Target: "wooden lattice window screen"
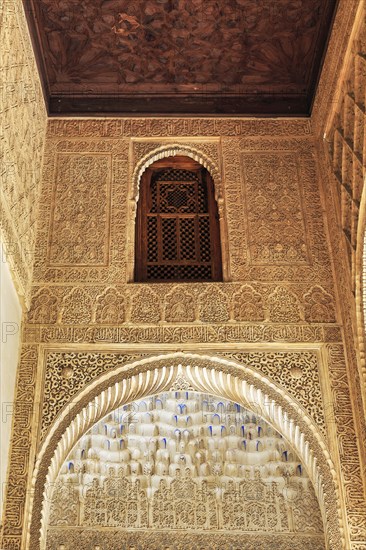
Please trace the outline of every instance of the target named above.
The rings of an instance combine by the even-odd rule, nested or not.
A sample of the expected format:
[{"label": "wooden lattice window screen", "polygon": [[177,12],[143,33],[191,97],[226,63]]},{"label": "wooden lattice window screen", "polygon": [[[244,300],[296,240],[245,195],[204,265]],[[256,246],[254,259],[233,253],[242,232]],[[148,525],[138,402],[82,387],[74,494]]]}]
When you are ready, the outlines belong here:
[{"label": "wooden lattice window screen", "polygon": [[169,281],[222,281],[221,251],[217,205],[214,196],[213,182],[207,170],[191,159],[177,156],[159,161],[146,170],[142,178],[137,212],[135,280],[160,282]]}]

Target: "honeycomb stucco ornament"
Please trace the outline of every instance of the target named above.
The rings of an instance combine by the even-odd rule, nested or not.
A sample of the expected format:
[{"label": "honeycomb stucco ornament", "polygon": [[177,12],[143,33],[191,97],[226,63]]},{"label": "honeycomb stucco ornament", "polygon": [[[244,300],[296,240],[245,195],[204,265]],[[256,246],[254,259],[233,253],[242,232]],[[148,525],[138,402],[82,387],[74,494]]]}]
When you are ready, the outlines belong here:
[{"label": "honeycomb stucco ornament", "polygon": [[170,389],[178,376],[183,376],[195,391],[203,392],[233,400],[248,408],[256,407],[257,412],[286,438],[303,462],[313,484],[318,499],[322,506],[322,512],[326,527],[326,536],[332,549],[344,548],[339,529],[339,506],[337,505],[336,476],[325,442],[316,425],[302,408],[294,404],[293,400],[271,383],[263,376],[246,367],[240,367],[224,359],[191,354],[174,353],[158,357],[147,358],[107,373],[78,394],[71,407],[65,408],[53,425],[39,451],[33,476],[33,502],[32,525],[29,533],[31,548],[38,549],[39,528],[42,523],[41,538],[43,545],[48,513],[47,500],[43,491],[55,481],[62,463],[77,440],[96,422],[114,409],[124,404],[142,397]]}]

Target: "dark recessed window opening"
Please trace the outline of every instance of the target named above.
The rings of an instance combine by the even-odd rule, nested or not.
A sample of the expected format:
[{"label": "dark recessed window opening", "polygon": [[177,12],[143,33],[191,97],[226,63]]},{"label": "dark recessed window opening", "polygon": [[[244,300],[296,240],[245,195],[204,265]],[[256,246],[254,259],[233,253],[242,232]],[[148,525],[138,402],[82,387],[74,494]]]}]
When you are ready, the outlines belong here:
[{"label": "dark recessed window opening", "polygon": [[212,178],[206,169],[189,157],[176,156],[157,161],[146,170],[141,178],[140,193],[137,210],[135,253],[135,282],[202,281],[222,281],[222,272],[219,219]]}]

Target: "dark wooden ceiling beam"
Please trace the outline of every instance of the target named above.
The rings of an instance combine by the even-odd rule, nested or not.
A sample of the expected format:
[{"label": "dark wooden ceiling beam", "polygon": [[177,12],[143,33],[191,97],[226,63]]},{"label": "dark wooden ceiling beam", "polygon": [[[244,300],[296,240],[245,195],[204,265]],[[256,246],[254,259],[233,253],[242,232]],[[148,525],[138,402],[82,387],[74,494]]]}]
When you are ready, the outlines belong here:
[{"label": "dark wooden ceiling beam", "polygon": [[49,102],[49,109],[50,115],[84,115],[97,116],[103,114],[107,115],[134,116],[140,115],[145,116],[153,115],[160,116],[188,115],[231,116],[251,115],[264,116],[306,116],[310,114],[310,99],[306,96],[283,97],[271,96],[252,96],[209,97],[205,96],[201,97],[197,96],[185,97],[180,96],[156,97],[121,96],[105,97],[95,97],[51,96]]}]

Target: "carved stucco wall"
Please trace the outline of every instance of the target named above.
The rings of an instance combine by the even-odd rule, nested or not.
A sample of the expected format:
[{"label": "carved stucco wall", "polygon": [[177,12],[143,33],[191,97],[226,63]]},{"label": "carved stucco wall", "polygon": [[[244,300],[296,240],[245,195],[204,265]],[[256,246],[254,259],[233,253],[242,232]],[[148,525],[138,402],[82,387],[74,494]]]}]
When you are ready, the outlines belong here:
[{"label": "carved stucco wall", "polygon": [[[341,63],[342,69],[338,77],[337,91],[330,106],[329,113],[324,119],[322,147],[319,141],[319,149],[322,168],[325,176],[323,181],[327,208],[331,247],[335,270],[335,277],[338,289],[338,300],[344,325],[344,337],[348,371],[342,377],[350,389],[351,400],[343,406],[352,406],[354,426],[351,430],[354,449],[358,446],[361,459],[360,470],[363,474],[365,489],[366,457],[365,449],[366,433],[366,390],[364,300],[363,294],[364,284],[364,273],[363,269],[366,201],[364,182],[365,178],[366,154],[365,143],[365,94],[366,72],[365,58],[366,46],[365,24],[366,20],[365,1],[359,1],[356,7],[353,25],[348,34],[349,38],[347,49]],[[364,523],[366,523],[366,512],[363,502],[355,500],[355,508],[363,509]]]},{"label": "carved stucco wall", "polygon": [[[200,121],[184,121],[182,135],[176,138],[138,138],[139,134],[179,132],[180,121],[145,121],[133,121],[64,121],[63,131],[57,136],[61,121],[50,121],[45,161],[39,233],[34,272],[33,297],[29,319],[34,324],[75,325],[174,322],[183,322],[184,316],[177,318],[173,306],[179,299],[187,305],[187,321],[207,322],[246,321],[283,322],[336,322],[336,315],[330,262],[323,228],[313,141],[308,138],[308,122],[274,123],[264,131],[272,135],[267,137],[244,135],[260,122]],[[184,151],[206,161],[216,175],[223,228],[222,243],[227,259],[226,284],[152,285],[130,284],[134,236],[134,207],[138,192],[134,182],[135,167],[164,149],[168,151]],[[276,134],[287,127],[290,135],[282,138]],[[286,305],[281,312],[278,307],[279,295]],[[220,137],[195,137],[216,132]],[[111,313],[114,307],[118,309],[117,320]]]},{"label": "carved stucco wall", "polygon": [[47,119],[43,97],[21,0],[3,3],[0,14],[0,39],[2,50],[0,58],[1,90],[0,112],[1,122],[1,216],[2,246],[6,248],[7,259],[12,269],[18,292],[25,298],[25,302],[29,305],[29,294],[32,276],[36,235],[37,209],[40,191],[43,149],[44,145]]},{"label": "carved stucco wall", "polygon": [[[9,267],[3,256],[0,267],[0,321],[2,329],[2,336],[0,346],[0,400],[3,412],[0,433],[1,442],[0,445],[0,479],[1,487],[6,487],[10,443],[11,439],[11,422],[12,402],[14,398],[16,373],[17,369],[20,349],[21,335],[19,330],[22,314],[22,309],[12,279]],[[1,491],[0,500],[0,513],[2,518],[4,491]]]},{"label": "carved stucco wall", "polygon": [[[342,526],[342,537],[336,527],[327,536],[345,548],[361,549],[365,536],[362,482],[343,344],[343,336],[324,221],[318,151],[308,120],[163,119],[57,120],[49,121],[43,178],[42,197],[31,306],[23,334],[23,348],[19,371],[11,465],[3,548],[19,548],[29,528],[31,464],[37,459],[42,437],[46,436],[41,448],[45,450],[43,469],[51,462],[53,450],[47,452],[48,432],[68,410],[70,423],[74,417],[73,402],[108,370],[113,373],[123,362],[159,351],[196,350],[231,354],[241,364],[251,364],[256,372],[263,374],[312,418],[334,464],[335,486],[329,491],[338,491],[338,513]],[[134,173],[157,154],[186,150],[217,172],[215,183],[224,230],[221,235],[226,252],[227,274],[225,283],[183,284],[135,284],[131,282],[134,231],[133,222],[137,192]],[[32,549],[37,547],[40,502],[33,512]],[[92,352],[99,345],[109,350],[109,358]],[[112,358],[116,345],[125,358]],[[36,477],[36,493],[41,489],[43,477]],[[327,461],[318,457],[327,477]],[[63,434],[56,431],[53,442]]]},{"label": "carved stucco wall", "polygon": [[330,112],[336,102],[340,92],[340,81],[343,77],[344,62],[347,56],[347,52],[354,30],[355,24],[359,15],[360,8],[363,9],[364,0],[339,0],[337,4],[337,10],[335,15],[324,61],[320,77],[312,110],[312,127],[315,135],[320,139],[322,139],[329,117]]},{"label": "carved stucco wall", "polygon": [[[18,359],[20,354],[20,327],[22,316],[22,309],[29,306],[36,236],[37,209],[41,184],[42,156],[45,139],[47,120],[46,111],[21,0],[1,2],[0,13],[0,167],[1,180],[0,211],[1,311],[0,319],[1,333],[1,406],[2,410],[1,435],[1,512],[3,512],[3,496],[6,492],[9,449],[9,441],[11,437],[11,420]],[[15,471],[11,481],[16,483]]]},{"label": "carved stucco wall", "polygon": [[[64,362],[64,354],[48,350],[39,368],[63,377],[72,382],[84,379],[83,372],[87,376],[84,383],[77,393],[70,389],[70,398],[50,426],[39,448],[32,484],[33,506],[30,547],[35,549],[39,533],[36,528],[42,518],[42,538],[43,542],[52,490],[61,466],[74,445],[93,424],[115,409],[138,398],[170,389],[193,389],[232,399],[264,418],[282,434],[301,458],[303,464],[311,479],[322,509],[323,518],[327,526],[326,535],[331,549],[342,548],[342,536],[337,525],[341,513],[335,485],[336,474],[323,437],[319,431],[317,424],[299,402],[303,391],[298,382],[300,378],[308,378],[306,372],[312,364],[312,370],[323,369],[320,356],[315,352],[307,353],[307,361],[300,366],[293,360],[301,354],[269,353],[240,354],[224,352],[215,357],[209,355],[186,353],[169,353],[137,359],[136,354],[91,352],[87,354],[75,354],[72,362]],[[286,387],[291,388],[296,398],[291,396],[275,382],[274,373],[267,375],[278,367],[284,369],[290,379]],[[96,367],[101,374],[90,382],[88,365],[95,374]],[[328,423],[332,417],[331,409],[324,408]],[[241,364],[236,361],[248,361]],[[280,378],[284,373],[278,372]]]},{"label": "carved stucco wall", "polygon": [[[354,328],[355,338],[358,338],[359,350],[360,375],[365,385],[366,380],[365,357],[365,304],[364,291],[365,287],[364,252],[364,239],[366,227],[366,197],[364,189],[366,170],[366,127],[365,123],[366,95],[366,14],[364,2],[360,2],[359,8],[347,54],[344,61],[343,74],[338,87],[338,95],[328,118],[324,140],[326,156],[329,156],[332,174],[329,183],[333,187],[334,200],[339,216],[339,224],[343,232],[342,239],[348,261],[349,275],[355,300],[351,295],[349,301],[356,313],[352,312],[355,319]],[[366,412],[366,399],[363,407]]]},{"label": "carved stucco wall", "polygon": [[[340,0],[339,6],[314,106],[312,120],[210,119],[95,119],[91,120],[53,119],[48,125],[46,161],[44,165],[41,213],[35,256],[34,247],[43,140],[46,118],[20,0],[7,3],[1,14],[2,59],[6,85],[4,89],[5,155],[2,201],[4,239],[12,256],[12,265],[20,292],[30,301],[30,282],[34,265],[31,307],[24,326],[14,411],[13,435],[2,548],[16,550],[28,547],[25,541],[30,529],[31,499],[36,497],[39,508],[34,511],[31,550],[37,547],[43,485],[56,446],[81,426],[74,404],[85,391],[85,402],[93,401],[93,384],[108,372],[115,372],[129,362],[156,353],[180,350],[213,353],[242,365],[250,363],[258,376],[265,376],[276,395],[287,396],[286,407],[296,405],[316,431],[316,439],[310,439],[310,452],[322,440],[316,455],[319,472],[325,477],[329,512],[335,519],[326,536],[335,542],[330,548],[366,549],[365,480],[362,442],[366,440],[360,379],[355,348],[357,324],[350,306],[353,299],[339,231],[337,195],[326,159],[328,152],[319,144],[336,97],[342,97],[348,70],[342,67],[357,12],[365,3],[357,0]],[[138,170],[156,156],[185,150],[209,168],[215,181],[224,251],[225,282],[220,284],[164,285],[133,285],[133,224]],[[35,493],[31,491],[32,466],[43,452],[42,472],[35,471]],[[175,535],[174,548],[191,545],[188,537]],[[235,544],[235,539],[216,537],[220,549]],[[268,548],[271,542],[263,536],[256,539],[257,548]],[[161,546],[163,541],[146,538],[146,547]],[[128,537],[120,543],[134,548],[137,540]],[[198,544],[207,548],[208,540],[203,534]],[[142,378],[138,378],[142,385],[147,374],[141,366]],[[355,181],[361,180],[355,167]],[[114,550],[114,541],[105,543]]]}]

